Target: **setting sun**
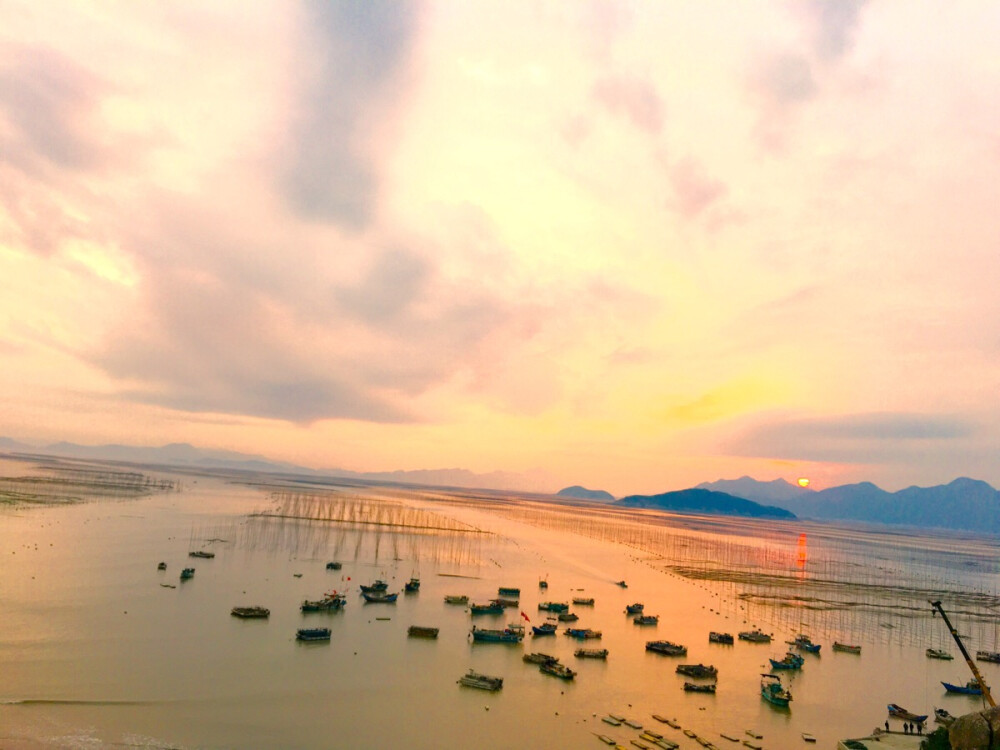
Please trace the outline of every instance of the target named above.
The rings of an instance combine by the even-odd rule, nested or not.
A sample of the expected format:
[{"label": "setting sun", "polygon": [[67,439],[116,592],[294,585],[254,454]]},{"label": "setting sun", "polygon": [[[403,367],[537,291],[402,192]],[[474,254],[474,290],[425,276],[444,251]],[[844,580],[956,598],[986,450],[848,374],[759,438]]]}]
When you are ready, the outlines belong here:
[{"label": "setting sun", "polygon": [[797,480],[797,483],[800,487],[805,488],[809,486],[810,482],[809,478],[802,477]]}]

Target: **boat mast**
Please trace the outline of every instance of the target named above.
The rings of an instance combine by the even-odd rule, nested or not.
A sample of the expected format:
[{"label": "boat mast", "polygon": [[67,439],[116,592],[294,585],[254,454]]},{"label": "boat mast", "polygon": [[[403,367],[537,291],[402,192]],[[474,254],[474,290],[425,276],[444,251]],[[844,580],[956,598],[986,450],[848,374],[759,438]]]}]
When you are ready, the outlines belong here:
[{"label": "boat mast", "polygon": [[959,635],[950,622],[941,605],[941,601],[928,601],[932,606],[942,617],[952,636],[959,648],[966,662],[973,674],[978,684],[984,698],[992,708],[996,706],[989,689],[974,662],[965,648]]}]

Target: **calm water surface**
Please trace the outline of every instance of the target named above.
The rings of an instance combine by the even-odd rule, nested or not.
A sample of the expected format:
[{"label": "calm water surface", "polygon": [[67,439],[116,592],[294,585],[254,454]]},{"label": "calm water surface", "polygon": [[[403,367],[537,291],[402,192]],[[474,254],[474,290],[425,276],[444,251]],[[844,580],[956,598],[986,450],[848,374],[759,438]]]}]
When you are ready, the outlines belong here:
[{"label": "calm water surface", "polygon": [[[974,699],[945,695],[939,681],[966,682],[965,664],[925,659],[926,646],[953,648],[940,622],[876,584],[916,569],[921,580],[957,597],[959,627],[978,648],[995,648],[996,553],[984,540],[873,534],[834,527],[727,524],[525,502],[349,487],[332,497],[183,475],[179,491],[136,499],[0,510],[0,747],[286,748],[603,747],[593,734],[611,735],[627,746],[639,733],[600,722],[608,712],[630,716],[692,750],[700,745],[650,717],[661,713],[726,747],[719,732],[742,736],[747,728],[764,734],[764,748],[800,748],[802,731],[816,735],[822,748],[882,725],[890,701],[924,714],[941,705],[958,714],[979,707]],[[534,625],[545,620],[537,603],[594,596],[595,607],[575,607],[579,626],[603,630],[601,641],[578,642],[561,634],[512,646],[470,643],[468,610],[443,604],[444,594],[468,594],[474,602],[495,596],[498,586],[521,587],[521,609]],[[792,709],[779,711],[759,699],[759,677],[770,656],[781,657],[785,640],[802,628],[824,645],[821,657],[806,654],[805,668],[791,677]],[[421,590],[390,605],[364,604],[356,585],[383,576],[396,591],[413,575],[421,577]],[[720,671],[717,695],[686,694],[674,667],[681,662],[714,664]],[[709,630],[739,631],[753,623],[776,635],[774,644],[709,645]],[[558,656],[579,673],[570,683],[543,674],[520,658],[535,650]],[[302,615],[298,604],[334,589],[349,592],[343,613]],[[455,681],[469,668],[505,678],[503,691],[492,693],[459,687]],[[686,660],[645,652],[649,639],[667,639],[689,646]],[[623,611],[634,600],[661,617],[658,627],[635,627]],[[334,635],[328,644],[297,644],[297,627],[330,626]],[[228,614],[233,605],[262,604],[272,611],[267,621],[242,621]],[[608,662],[575,659],[579,645],[610,649]],[[439,626],[438,640],[407,639],[410,624]],[[864,645],[861,657],[829,650],[834,637]],[[854,561],[855,586],[834,585],[845,558]],[[505,617],[476,617],[477,626],[522,619],[516,609]],[[255,511],[288,512],[318,520],[252,516]],[[177,576],[186,565],[197,568],[195,578],[181,585]],[[996,682],[998,665],[980,664],[989,683]],[[212,560],[188,558],[189,550],[214,550]],[[744,570],[737,581],[718,574],[719,568]],[[809,529],[806,561],[796,536]],[[802,596],[788,595],[789,580],[802,582]],[[324,569],[332,558],[344,562],[341,572]],[[380,525],[346,523],[362,514]],[[1,462],[0,475],[11,476],[11,464]]]}]

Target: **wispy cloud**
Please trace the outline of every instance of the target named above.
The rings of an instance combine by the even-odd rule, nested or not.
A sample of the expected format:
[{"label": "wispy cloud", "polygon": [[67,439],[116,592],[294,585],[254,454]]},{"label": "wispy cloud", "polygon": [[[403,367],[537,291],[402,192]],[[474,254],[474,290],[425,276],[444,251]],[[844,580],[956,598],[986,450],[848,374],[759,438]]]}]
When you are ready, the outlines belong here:
[{"label": "wispy cloud", "polygon": [[592,86],[592,96],[613,115],[626,118],[633,126],[652,135],[657,135],[662,131],[664,118],[663,103],[652,82],[644,78],[630,75],[618,75],[601,78]]}]

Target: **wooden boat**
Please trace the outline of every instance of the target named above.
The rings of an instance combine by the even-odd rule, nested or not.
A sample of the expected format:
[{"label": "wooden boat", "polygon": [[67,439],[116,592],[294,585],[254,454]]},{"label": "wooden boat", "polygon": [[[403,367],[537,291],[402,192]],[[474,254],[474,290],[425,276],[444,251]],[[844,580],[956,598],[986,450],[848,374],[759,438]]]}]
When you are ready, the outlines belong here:
[{"label": "wooden boat", "polygon": [[917,715],[907,710],[896,704],[888,704],[887,708],[888,712],[891,717],[907,721],[913,721],[919,723],[923,723],[929,717],[926,715]]},{"label": "wooden boat", "polygon": [[650,641],[645,644],[646,651],[647,650],[662,654],[672,656],[682,656],[687,654],[686,646],[675,644],[669,641],[663,640]]},{"label": "wooden boat", "polygon": [[383,580],[378,580],[368,585],[360,585],[360,589],[362,593],[386,592],[388,586],[387,582]]},{"label": "wooden boat", "polygon": [[980,650],[976,652],[976,660],[981,661],[995,663],[1000,663],[1000,652],[996,652]]},{"label": "wooden boat", "polygon": [[167,569],[167,563],[165,562],[160,562],[158,565],[158,570],[162,571]]},{"label": "wooden boat", "polygon": [[540,665],[540,671],[547,674],[567,680],[571,680],[575,678],[576,672],[567,667],[557,661],[549,661],[545,662]]},{"label": "wooden boat", "polygon": [[602,718],[602,722],[603,721],[608,724],[614,726],[621,726],[622,722],[616,718],[611,716],[607,716]]},{"label": "wooden boat", "polygon": [[627,605],[625,610],[626,614],[641,614],[644,609],[644,604],[640,603],[632,603],[634,604]]},{"label": "wooden boat", "polygon": [[260,618],[268,618],[270,613],[269,609],[261,606],[240,607],[239,606],[232,608],[231,615],[234,616],[247,619]]},{"label": "wooden boat", "polygon": [[641,750],[652,750],[651,746],[640,740],[630,740],[631,744],[637,747]]},{"label": "wooden boat", "polygon": [[838,642],[835,641],[832,645],[832,649],[835,651],[857,654],[861,653],[861,645],[851,645]]},{"label": "wooden boat", "polygon": [[780,660],[769,659],[773,670],[800,670],[804,663],[804,659],[799,655],[791,652],[787,652],[784,658]]},{"label": "wooden boat", "polygon": [[738,637],[741,640],[754,643],[770,643],[772,640],[772,636],[759,630],[739,632]]},{"label": "wooden boat", "polygon": [[606,659],[609,653],[608,649],[593,649],[579,648],[574,651],[574,655],[579,658]]},{"label": "wooden boat", "polygon": [[554,623],[545,623],[538,626],[532,626],[532,631],[534,636],[554,635],[556,633],[557,627]]},{"label": "wooden boat", "polygon": [[496,604],[504,608],[519,608],[519,601],[516,599],[512,599],[499,597],[490,601],[491,603]]},{"label": "wooden boat", "polygon": [[524,654],[522,657],[523,661],[530,663],[542,664],[551,661],[558,661],[558,658],[541,652],[535,652],[528,654]]},{"label": "wooden boat", "polygon": [[817,741],[815,736],[809,733],[803,732],[801,736],[804,741],[808,743],[814,743]]},{"label": "wooden boat", "polygon": [[415,637],[436,639],[438,637],[439,629],[440,628],[423,626],[411,625],[408,629],[408,637]]},{"label": "wooden boat", "polygon": [[[658,714],[652,714],[652,718],[657,721],[663,723],[673,726],[673,720]],[[673,728],[678,728],[677,726]]]},{"label": "wooden boat", "polygon": [[623,724],[630,727],[634,729],[642,729],[642,725],[641,723],[631,719],[623,719]]},{"label": "wooden boat", "polygon": [[720,733],[721,737],[730,741],[739,743],[739,738],[725,733]]},{"label": "wooden boat", "polygon": [[575,597],[571,600],[574,605],[585,606],[593,606],[595,603],[595,598]]},{"label": "wooden boat", "polygon": [[520,588],[516,587],[498,587],[498,596],[508,596],[519,597],[520,593]]},{"label": "wooden boat", "polygon": [[503,684],[503,678],[478,673],[471,669],[469,669],[466,675],[462,676],[457,682],[461,685],[493,691],[501,689]]},{"label": "wooden boat", "polygon": [[523,625],[511,623],[506,628],[500,629],[484,629],[473,626],[471,633],[472,637],[475,642],[509,643],[520,643],[524,637],[524,629]]},{"label": "wooden boat", "polygon": [[616,745],[617,741],[614,739],[605,735],[596,734],[599,740],[603,742],[608,745]]},{"label": "wooden boat", "polygon": [[189,552],[189,557],[201,558],[206,559],[211,559],[215,557],[215,553],[201,550]]},{"label": "wooden boat", "polygon": [[728,633],[721,633],[713,631],[709,633],[709,642],[727,645],[734,645],[734,639],[732,635]]},{"label": "wooden boat", "polygon": [[700,678],[716,678],[718,674],[717,668],[711,665],[704,665],[700,664],[683,664],[676,667],[676,673],[691,677]]},{"label": "wooden boat", "polygon": [[763,746],[760,744],[752,742],[749,740],[743,740],[743,745],[747,747],[751,750],[762,750]]},{"label": "wooden boat", "polygon": [[957,718],[944,709],[935,708],[934,710],[935,722],[942,724],[946,726],[950,724]]},{"label": "wooden boat", "polygon": [[779,707],[787,707],[792,698],[791,693],[783,686],[779,677],[775,675],[765,673],[761,675],[761,684],[760,688],[762,697],[768,702]]},{"label": "wooden boat", "polygon": [[674,719],[669,719],[664,722],[665,723],[666,723],[670,726],[675,729],[680,729],[681,727],[679,723]]},{"label": "wooden boat", "polygon": [[567,635],[579,639],[600,639],[602,636],[602,632],[590,629],[572,628],[566,628],[564,632]]},{"label": "wooden boat", "polygon": [[615,583],[619,586],[622,588],[627,588],[627,584],[625,580],[621,580]]},{"label": "wooden boat", "polygon": [[814,644],[808,636],[804,634],[798,634],[793,640],[785,642],[799,649],[812,653],[819,653],[822,645]]},{"label": "wooden boat", "polygon": [[974,695],[978,696],[982,695],[982,691],[978,683],[975,679],[971,679],[964,686],[956,685],[942,681],[942,684],[945,688],[947,692],[959,694]]},{"label": "wooden boat", "polygon": [[419,591],[420,585],[420,579],[411,577],[409,581],[404,584],[404,591],[407,593],[414,593]]},{"label": "wooden boat", "polygon": [[683,690],[689,692],[697,692],[710,693],[714,694],[716,691],[716,683],[709,683],[699,684],[688,682],[683,683]]},{"label": "wooden boat", "polygon": [[659,615],[636,615],[633,619],[633,623],[637,625],[658,625]]},{"label": "wooden boat", "polygon": [[362,592],[362,595],[367,603],[395,603],[399,594],[397,593],[388,594],[383,591],[371,592]]},{"label": "wooden boat", "polygon": [[693,739],[697,737],[697,733],[690,729],[684,729],[683,732],[686,736]]},{"label": "wooden boat", "polygon": [[470,611],[471,615],[496,614],[503,614],[504,610],[503,606],[494,602],[491,602],[487,604],[476,604],[474,603],[470,605]]},{"label": "wooden boat", "polygon": [[296,633],[296,639],[302,641],[329,641],[331,637],[331,630],[328,628],[314,628],[312,629],[298,629]]},{"label": "wooden boat", "polygon": [[928,648],[925,653],[928,658],[944,660],[953,660],[954,657],[946,651],[940,649]]},{"label": "wooden boat", "polygon": [[337,594],[327,594],[323,599],[314,601],[306,600],[300,605],[300,610],[304,613],[312,612],[331,611],[342,609],[346,604],[346,596]]},{"label": "wooden boat", "polygon": [[184,568],[180,575],[180,580],[187,580],[193,577],[195,573],[195,568]]},{"label": "wooden boat", "polygon": [[560,612],[565,612],[569,610],[569,603],[547,602],[543,602],[538,604],[538,609],[543,611]]},{"label": "wooden boat", "polygon": [[569,622],[573,622],[578,620],[579,618],[577,614],[570,612],[560,612],[557,619],[560,621]]},{"label": "wooden boat", "polygon": [[763,735],[753,730],[747,729],[749,730],[745,730],[745,734],[754,739],[762,739]]},{"label": "wooden boat", "polygon": [[649,729],[645,729],[639,738],[654,742],[663,738],[663,735]]},{"label": "wooden boat", "polygon": [[464,605],[468,603],[468,595],[444,595],[444,601],[446,604],[459,605]]},{"label": "wooden boat", "polygon": [[340,562],[333,561],[326,563],[326,570],[339,570],[342,568],[342,564]]}]

